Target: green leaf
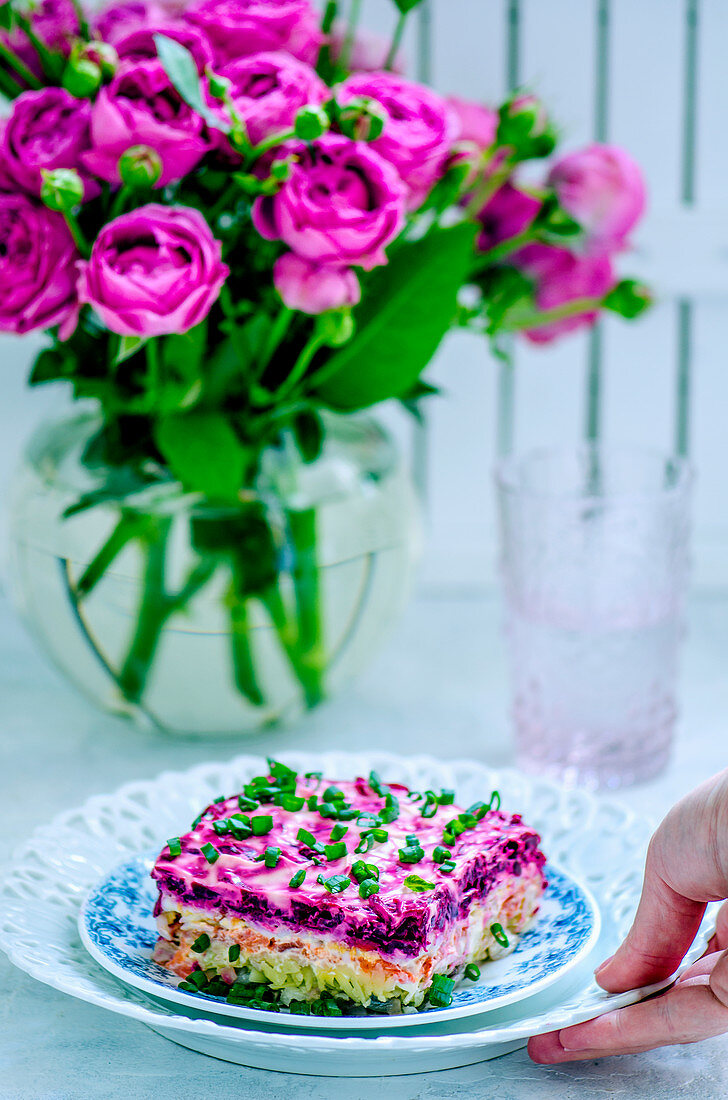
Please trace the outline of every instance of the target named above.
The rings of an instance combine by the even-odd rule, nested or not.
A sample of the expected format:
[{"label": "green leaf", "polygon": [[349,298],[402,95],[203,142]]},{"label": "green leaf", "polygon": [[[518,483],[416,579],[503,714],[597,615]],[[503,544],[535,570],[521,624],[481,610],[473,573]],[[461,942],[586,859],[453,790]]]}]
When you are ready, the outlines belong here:
[{"label": "green leaf", "polygon": [[376,269],[365,284],[362,303],[354,312],[357,329],[354,338],[326,362],[322,369],[323,379],[315,388],[318,397],[332,407],[345,410],[364,408],[383,400],[409,394],[454,320],[458,290],[466,280],[472,255],[475,227],[469,223],[461,223],[453,227],[433,230],[419,241],[402,243],[394,252],[386,266]]},{"label": "green leaf", "polygon": [[192,54],[180,43],[161,34],[154,34],[154,40],[158,55],[164,69],[172,84],[184,101],[212,127],[228,134],[231,128],[209,108],[204,99],[199,74]]},{"label": "green leaf", "polygon": [[162,370],[155,401],[156,410],[163,412],[171,412],[188,408],[196,402],[202,393],[202,372],[203,358],[207,344],[207,325],[204,321],[185,333],[170,335],[164,340],[161,359]]},{"label": "green leaf", "polygon": [[135,354],[146,344],[148,338],[134,335],[123,335],[119,337],[119,343],[117,352],[113,360],[113,366],[118,366]]},{"label": "green leaf", "polygon": [[420,4],[423,0],[394,0],[396,6],[402,14],[407,14]]},{"label": "green leaf", "polygon": [[226,417],[220,413],[200,412],[174,415],[161,419],[155,429],[156,442],[174,476],[180,480],[186,489],[201,492],[214,500],[236,500],[251,456],[238,438]]}]

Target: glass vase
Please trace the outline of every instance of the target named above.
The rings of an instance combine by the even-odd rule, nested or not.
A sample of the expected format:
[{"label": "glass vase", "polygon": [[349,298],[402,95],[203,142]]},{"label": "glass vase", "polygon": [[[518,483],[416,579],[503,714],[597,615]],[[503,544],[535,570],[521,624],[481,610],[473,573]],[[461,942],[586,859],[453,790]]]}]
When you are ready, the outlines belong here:
[{"label": "glass vase", "polygon": [[199,735],[240,734],[292,718],[334,693],[374,655],[406,600],[421,539],[418,510],[410,478],[390,436],[371,418],[326,416],[322,453],[313,463],[304,463],[293,446],[264,453],[259,481],[233,506],[215,506],[172,483],[106,501],[100,486],[109,484],[109,470],[91,470],[81,459],[100,424],[93,412],[82,412],[42,426],[30,442],[14,486],[11,509],[11,581],[17,607],[37,639],[56,664],[95,704],[170,733]]}]

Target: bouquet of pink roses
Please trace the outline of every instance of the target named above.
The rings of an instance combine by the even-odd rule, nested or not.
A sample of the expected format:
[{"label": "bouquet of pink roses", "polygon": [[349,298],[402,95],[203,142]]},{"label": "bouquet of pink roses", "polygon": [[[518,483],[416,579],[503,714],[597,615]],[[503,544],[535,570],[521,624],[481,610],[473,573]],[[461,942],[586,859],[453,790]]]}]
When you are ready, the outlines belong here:
[{"label": "bouquet of pink roses", "polygon": [[[0,90],[10,103],[0,138],[0,331],[46,330],[48,340],[33,366],[31,384],[64,379],[77,397],[94,399],[98,426],[83,455],[98,483],[68,509],[69,514],[97,506],[117,508],[115,526],[76,584],[73,598],[85,600],[121,549],[136,542],[149,562],[137,628],[115,680],[126,700],[140,702],[162,626],[222,567],[233,578],[225,600],[233,620],[236,684],[254,706],[263,698],[243,627],[248,600],[259,598],[268,607],[309,705],[321,698],[327,659],[317,606],[315,513],[287,510],[294,564],[282,565],[279,538],[259,496],[265,455],[291,444],[306,464],[321,452],[327,410],[347,414],[395,397],[412,408],[433,391],[422,375],[447,329],[460,324],[497,340],[516,330],[537,343],[594,322],[604,307],[632,318],[648,303],[645,289],[616,275],[614,263],[644,207],[640,170],[624,151],[597,144],[554,162],[537,187],[518,181],[520,164],[552,155],[557,135],[540,101],[517,92],[497,109],[443,96],[399,74],[398,46],[408,13],[419,0],[394,0],[392,44],[368,44],[354,24],[361,5],[353,3],[348,24],[331,0],[320,16],[308,0],[195,0],[184,9],[166,0],[128,0],[93,13],[74,0],[7,0],[0,8]],[[211,527],[191,517],[194,565],[174,600],[155,587],[151,570],[170,534],[166,518],[143,516],[134,505],[140,491],[170,485],[224,510]],[[294,576],[295,604],[284,613],[275,586],[286,567]]]}]

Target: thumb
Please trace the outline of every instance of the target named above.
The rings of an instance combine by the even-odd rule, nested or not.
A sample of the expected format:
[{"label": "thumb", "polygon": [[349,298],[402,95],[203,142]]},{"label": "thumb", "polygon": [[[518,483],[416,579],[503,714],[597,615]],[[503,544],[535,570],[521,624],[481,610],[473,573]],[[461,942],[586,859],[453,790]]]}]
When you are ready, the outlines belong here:
[{"label": "thumb", "polygon": [[705,903],[682,896],[663,880],[648,853],[642,893],[634,922],[624,942],[613,956],[601,965],[595,973],[596,980],[607,992],[620,992],[641,987],[667,978],[676,970],[696,935],[705,910]]},{"label": "thumb", "polygon": [[724,1005],[728,1008],[728,951],[724,951],[710,972],[709,982],[710,988],[715,997]]}]

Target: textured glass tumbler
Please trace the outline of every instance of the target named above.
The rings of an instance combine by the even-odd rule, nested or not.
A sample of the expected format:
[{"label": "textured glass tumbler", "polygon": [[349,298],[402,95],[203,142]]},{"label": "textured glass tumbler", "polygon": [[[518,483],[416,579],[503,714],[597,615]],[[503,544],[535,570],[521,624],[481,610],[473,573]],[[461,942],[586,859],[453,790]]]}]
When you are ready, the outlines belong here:
[{"label": "textured glass tumbler", "polygon": [[513,713],[519,762],[527,769],[594,788],[615,788],[648,779],[662,771],[669,758],[675,726],[677,659],[682,636],[689,561],[690,470],[683,460],[637,450],[615,450],[587,447],[574,452],[542,450],[502,462],[497,470],[501,533],[501,564],[513,685]]}]

